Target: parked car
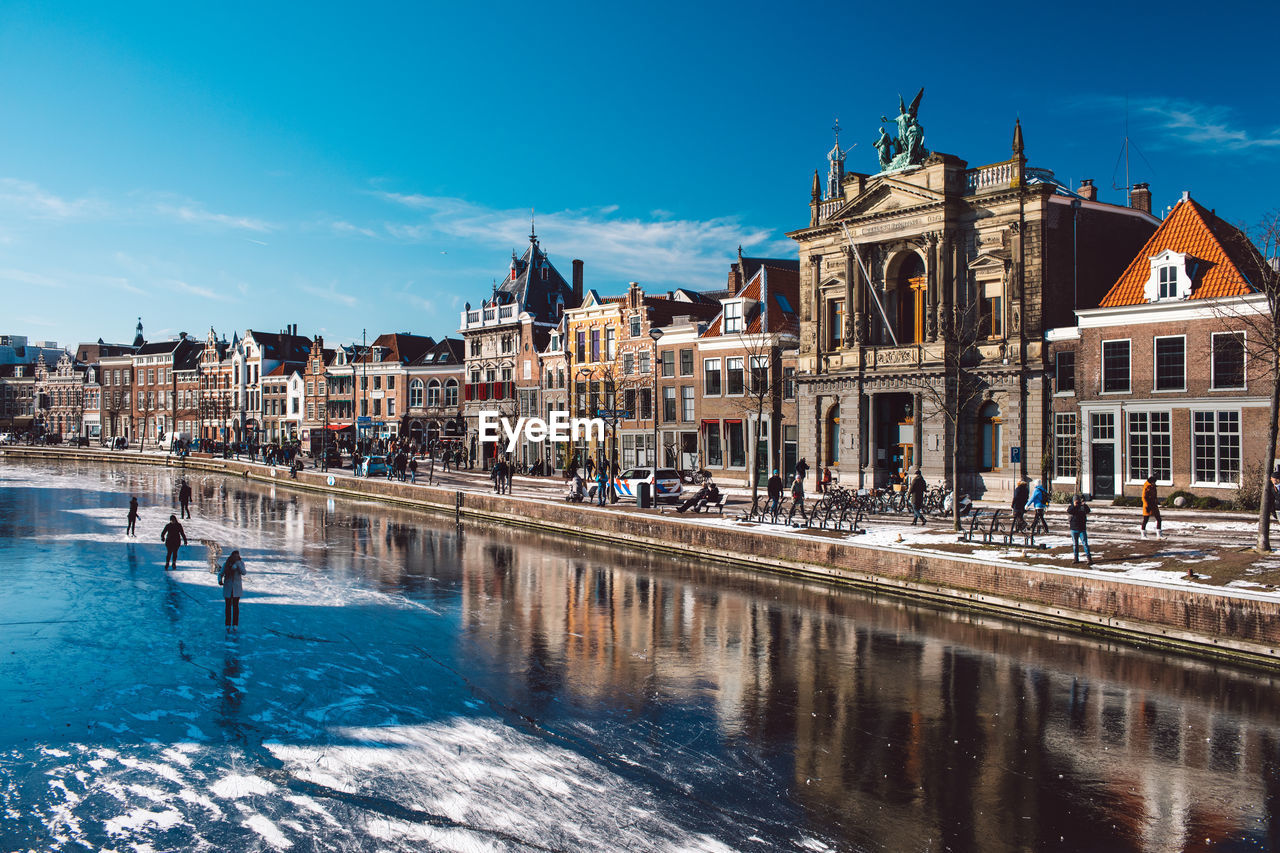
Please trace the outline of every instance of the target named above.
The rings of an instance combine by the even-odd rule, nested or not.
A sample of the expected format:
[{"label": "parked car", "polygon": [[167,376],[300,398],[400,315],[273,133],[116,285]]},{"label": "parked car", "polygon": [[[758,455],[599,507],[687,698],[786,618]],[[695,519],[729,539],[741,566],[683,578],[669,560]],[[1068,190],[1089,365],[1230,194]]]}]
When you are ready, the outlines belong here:
[{"label": "parked car", "polygon": [[323,453],[325,467],[330,468],[342,468],[342,453],[336,445],[328,444],[320,454],[317,454],[317,459]]},{"label": "parked car", "polygon": [[673,502],[679,499],[683,489],[679,474],[674,468],[658,468],[654,477],[654,469],[646,468],[634,468],[623,471],[621,475],[612,480],[619,499],[634,499],[639,483],[646,482],[651,485],[651,493],[655,502],[664,500]]},{"label": "parked car", "polygon": [[16,436],[10,432],[0,433],[0,445],[5,445],[16,444],[17,442]]},{"label": "parked car", "polygon": [[385,456],[370,456],[364,458],[361,464],[359,475],[364,477],[377,476],[386,476],[389,470],[389,467]]}]

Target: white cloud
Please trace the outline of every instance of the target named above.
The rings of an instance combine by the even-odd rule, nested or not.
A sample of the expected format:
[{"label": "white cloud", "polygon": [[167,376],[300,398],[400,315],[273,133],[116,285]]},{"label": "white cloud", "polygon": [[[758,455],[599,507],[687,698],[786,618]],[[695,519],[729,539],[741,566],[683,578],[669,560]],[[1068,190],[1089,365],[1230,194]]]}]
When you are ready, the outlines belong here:
[{"label": "white cloud", "polygon": [[344,235],[361,235],[366,237],[373,238],[377,236],[376,232],[369,228],[358,226],[346,221],[334,221],[330,226],[332,230],[336,233]]},{"label": "white cloud", "polygon": [[275,226],[263,220],[251,217],[218,213],[206,210],[196,202],[172,204],[162,202],[155,205],[155,211],[162,215],[185,223],[214,225],[247,230],[263,233],[274,230]]},{"label": "white cloud", "polygon": [[349,307],[355,307],[359,301],[354,295],[337,291],[336,284],[331,283],[327,289],[308,285],[299,285],[299,289],[315,297]]},{"label": "white cloud", "polygon": [[0,270],[0,281],[14,282],[35,287],[55,289],[64,289],[66,285],[62,279],[39,273],[9,268]]},{"label": "white cloud", "polygon": [[[739,244],[747,251],[767,251],[793,257],[795,249],[769,229],[748,227],[732,216],[704,220],[682,219],[659,212],[647,219],[620,217],[616,205],[584,210],[565,210],[537,216],[537,232],[544,248],[554,256],[563,252],[558,266],[564,266],[564,255],[585,259],[589,269],[616,276],[619,283],[634,280],[705,288],[723,286],[730,258],[735,256]],[[528,211],[492,209],[457,198],[378,192],[377,197],[420,213],[421,219],[409,222],[389,222],[383,227],[390,236],[406,242],[442,242],[452,239],[503,249],[518,248],[527,243],[530,224]]]},{"label": "white cloud", "polygon": [[224,301],[226,297],[207,288],[197,286],[181,280],[175,279],[170,279],[169,282],[173,288],[179,291],[204,298],[217,301]]},{"label": "white cloud", "polygon": [[1074,103],[1080,107],[1109,112],[1122,118],[1127,106],[1130,123],[1162,134],[1148,140],[1139,139],[1140,144],[1152,149],[1170,147],[1170,142],[1207,148],[1217,151],[1262,153],[1280,150],[1280,126],[1261,131],[1245,127],[1233,108],[1221,105],[1206,104],[1179,98],[1163,97],[1124,98],[1108,95],[1080,99]]},{"label": "white cloud", "polygon": [[22,212],[32,217],[60,220],[82,219],[102,215],[110,209],[104,201],[91,198],[67,199],[48,191],[32,182],[11,178],[2,178],[0,182],[0,204]]}]

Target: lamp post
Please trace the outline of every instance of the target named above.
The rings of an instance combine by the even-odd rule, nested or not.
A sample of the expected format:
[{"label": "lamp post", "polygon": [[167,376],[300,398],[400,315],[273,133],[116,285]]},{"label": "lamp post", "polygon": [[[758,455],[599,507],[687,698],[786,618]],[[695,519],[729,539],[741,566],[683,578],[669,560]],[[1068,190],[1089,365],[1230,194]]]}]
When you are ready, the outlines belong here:
[{"label": "lamp post", "polygon": [[657,381],[659,365],[657,354],[657,344],[664,333],[661,328],[651,327],[649,334],[653,342],[653,356],[651,362],[651,367],[653,378],[653,398],[651,402],[654,422],[654,441],[652,451],[654,474],[656,485],[656,471],[658,467],[658,434],[658,392]]}]

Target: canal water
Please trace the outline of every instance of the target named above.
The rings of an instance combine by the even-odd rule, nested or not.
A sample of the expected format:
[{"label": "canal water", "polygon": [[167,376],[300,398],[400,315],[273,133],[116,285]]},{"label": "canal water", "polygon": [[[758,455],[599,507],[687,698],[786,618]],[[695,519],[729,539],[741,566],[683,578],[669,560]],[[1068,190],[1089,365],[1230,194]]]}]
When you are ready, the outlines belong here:
[{"label": "canal water", "polygon": [[[6,463],[0,469],[0,850],[895,851],[1143,851],[1280,849],[1280,685],[1274,677],[796,581],[748,574],[501,527],[454,527],[450,519],[276,489],[217,475],[191,474],[196,500],[178,570],[165,573],[159,531],[174,511],[181,472],[124,467]],[[248,567],[239,633],[227,635],[210,551],[240,549]],[[129,496],[142,505],[136,538],[124,535]]]}]

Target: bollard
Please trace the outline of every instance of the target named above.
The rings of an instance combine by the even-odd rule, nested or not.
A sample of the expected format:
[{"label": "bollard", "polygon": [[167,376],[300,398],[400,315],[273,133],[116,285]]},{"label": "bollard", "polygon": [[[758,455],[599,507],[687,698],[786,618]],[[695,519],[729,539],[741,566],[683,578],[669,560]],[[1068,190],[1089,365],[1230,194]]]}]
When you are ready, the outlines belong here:
[{"label": "bollard", "polygon": [[460,525],[461,521],[461,512],[463,497],[463,493],[460,491],[455,491],[455,523]]}]

